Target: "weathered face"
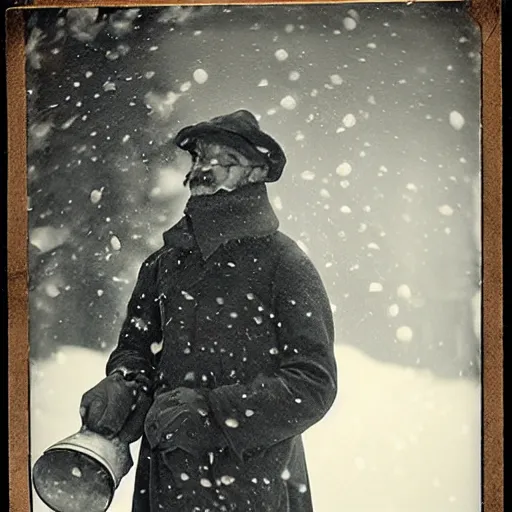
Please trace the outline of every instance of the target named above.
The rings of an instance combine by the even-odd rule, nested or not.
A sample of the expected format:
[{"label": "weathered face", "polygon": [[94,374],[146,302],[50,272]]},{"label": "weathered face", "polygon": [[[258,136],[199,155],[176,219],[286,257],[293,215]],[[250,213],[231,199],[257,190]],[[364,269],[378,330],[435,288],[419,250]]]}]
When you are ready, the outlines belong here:
[{"label": "weathered face", "polygon": [[189,186],[192,195],[211,195],[221,190],[232,191],[245,184],[263,181],[267,172],[267,168],[263,161],[253,162],[234,148],[217,144],[198,141],[192,156],[192,166],[183,184]]}]

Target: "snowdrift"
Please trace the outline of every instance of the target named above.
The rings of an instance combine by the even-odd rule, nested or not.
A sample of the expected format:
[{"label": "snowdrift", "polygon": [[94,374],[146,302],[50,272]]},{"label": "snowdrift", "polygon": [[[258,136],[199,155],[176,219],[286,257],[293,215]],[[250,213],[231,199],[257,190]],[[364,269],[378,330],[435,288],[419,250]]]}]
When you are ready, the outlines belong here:
[{"label": "snowdrift", "polygon": [[[475,512],[480,510],[480,388],[475,384],[464,380],[452,381],[439,379],[428,372],[377,362],[355,348],[341,346],[336,348],[339,371],[339,393],[335,405],[324,419],[306,433],[305,440],[316,512]],[[82,393],[102,377],[106,355],[91,350],[68,346],[61,349],[54,357],[31,368],[31,438],[32,462],[36,459],[46,447],[78,430],[80,426],[78,406]],[[130,512],[134,478],[133,469],[118,489],[109,512]],[[33,512],[45,512],[49,510],[34,493]],[[133,445],[134,461],[139,445]]]}]

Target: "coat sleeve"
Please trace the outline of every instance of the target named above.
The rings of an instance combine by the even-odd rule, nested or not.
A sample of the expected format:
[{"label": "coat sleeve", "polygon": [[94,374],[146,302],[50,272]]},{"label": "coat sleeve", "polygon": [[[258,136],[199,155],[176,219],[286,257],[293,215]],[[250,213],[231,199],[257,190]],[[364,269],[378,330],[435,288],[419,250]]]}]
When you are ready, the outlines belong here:
[{"label": "coat sleeve", "polygon": [[162,336],[159,301],[157,289],[157,252],[146,260],[141,266],[135,286],[128,304],[126,313],[116,347],[110,355],[106,368],[107,376],[116,370],[120,370],[139,373],[144,373],[151,377],[153,370],[154,356],[150,346],[155,342],[160,343]]},{"label": "coat sleeve", "polygon": [[261,375],[249,384],[237,384],[220,387],[209,392],[209,401],[214,416],[221,427],[229,445],[242,460],[245,451],[263,450],[290,437],[301,434],[325,415],[333,404],[337,391],[337,372],[334,351],[334,329],[330,303],[318,272],[305,254],[296,245],[286,249],[279,262],[274,281],[274,300],[280,367],[274,375]]}]

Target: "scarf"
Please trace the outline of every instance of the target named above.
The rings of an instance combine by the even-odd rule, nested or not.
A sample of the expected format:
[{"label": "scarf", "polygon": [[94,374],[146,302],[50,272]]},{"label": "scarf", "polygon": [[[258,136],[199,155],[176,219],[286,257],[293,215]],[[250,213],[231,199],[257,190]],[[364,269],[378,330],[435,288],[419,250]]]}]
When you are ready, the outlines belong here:
[{"label": "scarf", "polygon": [[231,240],[236,240],[248,237],[259,237],[268,235],[276,231],[279,226],[279,221],[273,210],[268,197],[266,185],[262,182],[243,186],[231,192],[221,190],[213,195],[197,196],[190,196],[185,209],[185,215],[191,226],[195,238],[204,259],[208,259],[218,247]]}]

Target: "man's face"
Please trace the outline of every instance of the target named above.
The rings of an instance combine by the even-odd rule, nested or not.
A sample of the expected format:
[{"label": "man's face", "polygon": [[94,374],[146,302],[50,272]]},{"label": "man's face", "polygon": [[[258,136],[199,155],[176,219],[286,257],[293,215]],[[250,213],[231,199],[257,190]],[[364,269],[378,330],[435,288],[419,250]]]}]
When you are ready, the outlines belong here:
[{"label": "man's face", "polygon": [[211,195],[221,190],[231,191],[245,184],[264,180],[266,173],[266,167],[263,162],[252,162],[245,156],[235,149],[227,146],[202,141],[198,141],[192,156],[192,164],[190,172],[187,174],[184,185],[189,185],[192,195]]}]

